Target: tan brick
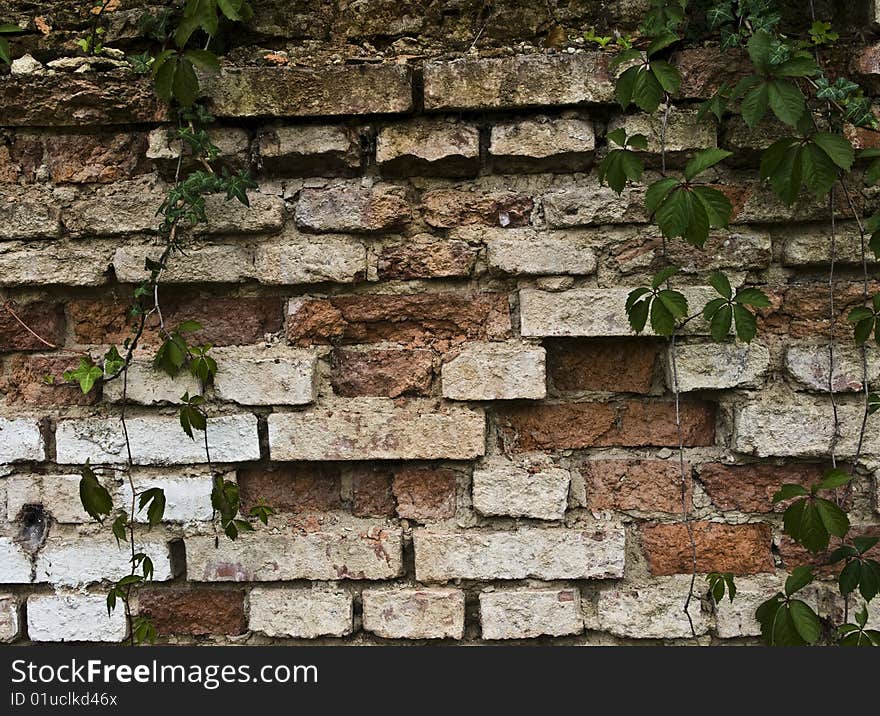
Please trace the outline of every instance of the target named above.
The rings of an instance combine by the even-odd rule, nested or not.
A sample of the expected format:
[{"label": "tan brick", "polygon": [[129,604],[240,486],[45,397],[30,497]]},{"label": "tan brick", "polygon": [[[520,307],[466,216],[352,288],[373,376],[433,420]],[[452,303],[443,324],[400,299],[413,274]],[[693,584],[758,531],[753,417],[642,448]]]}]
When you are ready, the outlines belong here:
[{"label": "tan brick", "polygon": [[563,518],[566,509],[570,478],[570,471],[540,462],[518,464],[501,457],[492,457],[478,464],[474,469],[472,480],[474,509],[483,514],[556,520]]},{"label": "tan brick", "polygon": [[[735,574],[748,574],[771,571],[775,568],[771,553],[771,532],[768,524],[751,524],[729,525],[712,522],[692,522],[692,526],[696,548],[696,570],[701,573],[716,572],[731,572]],[[642,543],[652,575],[666,575],[691,572],[693,563],[692,552],[687,526],[679,524],[647,524],[642,529]]]},{"label": "tan brick", "polygon": [[282,173],[286,176],[320,176],[351,175],[359,169],[361,164],[361,154],[356,133],[347,127],[334,125],[276,125],[261,129],[257,136],[257,151],[265,169],[272,172]]},{"label": "tan brick", "polygon": [[545,350],[541,347],[515,342],[467,342],[454,357],[443,364],[441,374],[443,397],[455,400],[487,400],[540,399],[546,396]]},{"label": "tan brick", "polygon": [[376,159],[382,173],[391,176],[404,176],[426,174],[433,176],[465,176],[475,174],[479,167],[479,132],[476,125],[443,118],[420,118],[400,124],[393,124],[380,128],[377,139]]},{"label": "tan brick", "polygon": [[424,639],[463,638],[465,607],[464,592],[456,589],[368,589],[363,592],[363,621],[365,630],[385,638]]},{"label": "tan brick", "polygon": [[347,590],[317,585],[311,589],[291,587],[273,588],[253,588],[248,595],[250,629],[272,637],[317,638],[323,636],[343,637],[352,631],[353,607],[353,597]]},{"label": "tan brick", "polygon": [[592,161],[592,155],[595,148],[595,136],[592,122],[588,119],[568,117],[554,118],[541,116],[494,125],[491,130],[489,151],[493,159],[493,166],[504,171],[532,171],[555,167],[577,170],[586,168]]},{"label": "tan brick", "polygon": [[482,639],[520,639],[544,636],[561,636],[582,633],[583,625],[579,592],[575,589],[546,589],[542,590],[505,590],[479,593]]},{"label": "tan brick", "polygon": [[511,192],[474,192],[455,189],[435,189],[424,193],[422,197],[422,212],[425,220],[430,226],[441,229],[448,229],[470,225],[480,225],[509,228],[526,226],[530,223],[535,200],[526,194]]},{"label": "tan brick", "polygon": [[421,234],[399,243],[386,244],[378,253],[377,268],[378,277],[383,280],[468,276],[473,273],[479,252],[479,248],[464,241],[439,239],[429,234]]},{"label": "tan brick", "polygon": [[323,188],[308,188],[301,191],[296,207],[295,220],[297,227],[306,231],[325,232],[379,232],[401,227],[411,219],[410,210],[404,190],[400,187],[389,185],[364,186],[359,182],[350,182]]}]

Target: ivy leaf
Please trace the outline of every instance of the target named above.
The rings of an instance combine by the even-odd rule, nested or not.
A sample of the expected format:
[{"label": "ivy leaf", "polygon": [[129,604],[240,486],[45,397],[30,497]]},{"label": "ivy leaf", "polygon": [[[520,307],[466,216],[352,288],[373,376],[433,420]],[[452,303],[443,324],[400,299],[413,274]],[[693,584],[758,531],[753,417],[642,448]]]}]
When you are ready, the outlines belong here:
[{"label": "ivy leaf", "polygon": [[733,154],[726,150],[714,148],[710,148],[699,152],[688,162],[684,170],[685,179],[691,181],[704,171],[722,161]]},{"label": "ivy leaf", "polygon": [[184,431],[190,438],[194,440],[193,430],[206,431],[207,420],[206,416],[198,406],[203,402],[202,396],[189,396],[187,391],[181,399],[183,403],[179,412],[179,421]]},{"label": "ivy leaf", "polygon": [[89,393],[94,386],[97,380],[103,377],[104,371],[99,367],[93,364],[91,359],[83,357],[80,360],[79,366],[74,370],[65,371],[63,375],[65,381],[79,383],[82,393],[85,394]]},{"label": "ivy leaf", "polygon": [[79,491],[81,503],[86,512],[99,523],[103,523],[103,518],[111,513],[113,509],[113,503],[109,492],[99,481],[87,460],[81,471],[81,478],[79,486]]},{"label": "ivy leaf", "polygon": [[104,360],[104,373],[107,375],[114,375],[120,371],[121,371],[125,364],[125,361],[119,353],[117,347],[113,346],[105,353]]}]

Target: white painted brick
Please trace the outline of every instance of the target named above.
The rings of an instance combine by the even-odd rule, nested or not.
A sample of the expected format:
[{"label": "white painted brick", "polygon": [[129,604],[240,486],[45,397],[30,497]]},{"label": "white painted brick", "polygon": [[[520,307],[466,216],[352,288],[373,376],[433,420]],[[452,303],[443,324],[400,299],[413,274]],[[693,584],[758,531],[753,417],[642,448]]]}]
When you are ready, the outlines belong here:
[{"label": "white painted brick", "polygon": [[[196,463],[206,463],[206,459],[202,436],[192,441],[183,433],[176,415],[131,416],[127,421],[134,464],[143,465],[166,465]],[[114,417],[63,420],[58,423],[56,434],[57,463],[62,464],[80,464],[89,459],[94,463],[125,463],[126,449],[119,419]],[[207,434],[212,460],[217,463],[257,460],[260,456],[256,416],[249,414],[209,417]]]},{"label": "white painted brick", "polygon": [[[202,521],[210,521],[213,517],[213,510],[211,500],[213,481],[211,475],[176,476],[154,475],[138,475],[133,478],[136,494],[153,487],[162,489],[165,495],[166,503],[163,521],[184,523]],[[127,480],[123,480],[119,490],[121,505],[131,505],[131,490]],[[136,513],[136,522],[147,523],[147,507]]]},{"label": "white painted brick", "polygon": [[315,638],[325,636],[344,636],[352,632],[353,606],[352,596],[347,590],[317,586],[313,588],[254,588],[249,595],[249,629],[273,637]]},{"label": "white painted brick", "polygon": [[375,398],[339,402],[302,412],[271,414],[268,419],[270,451],[273,460],[312,460],[451,459],[468,459],[482,455],[485,450],[485,417],[481,411],[457,406],[448,407],[439,412],[433,403],[414,401],[399,409],[389,399]]},{"label": "white painted brick", "polygon": [[21,626],[20,619],[20,607],[18,599],[15,595],[8,594],[0,595],[0,643],[6,643],[14,641],[19,635]]},{"label": "white painted brick", "polygon": [[[678,342],[675,349],[676,369],[679,391],[684,392],[699,390],[716,390],[740,387],[757,387],[762,383],[769,364],[770,354],[766,346],[758,342],[746,343],[711,343],[687,344]],[[671,347],[667,352],[666,369],[667,383],[669,387],[674,386]]]},{"label": "white painted brick", "polygon": [[579,590],[567,589],[509,590],[482,592],[479,596],[483,639],[522,639],[543,636],[560,636],[582,633],[584,619],[581,611]]},{"label": "white painted brick", "polygon": [[[785,366],[789,375],[808,389],[823,392],[829,390],[830,357],[828,345],[793,344],[787,349],[785,360]],[[833,389],[837,392],[856,392],[862,389],[863,369],[861,350],[853,346],[843,345],[836,345],[834,352],[834,370]],[[875,383],[880,377],[880,357],[875,349],[867,346],[867,376],[869,383]]]},{"label": "white painted brick", "polygon": [[497,516],[531,517],[539,519],[556,520],[563,518],[566,509],[570,480],[570,471],[551,465],[516,463],[502,457],[492,457],[478,464],[473,473],[473,504],[475,509],[484,515]]},{"label": "white painted brick", "polygon": [[45,458],[44,447],[38,424],[35,420],[25,419],[9,419],[0,417],[0,464],[22,461],[39,461]]},{"label": "white painted brick", "polygon": [[301,405],[314,402],[317,391],[317,357],[304,351],[270,354],[263,357],[250,356],[234,351],[217,350],[215,357],[219,366],[214,383],[215,395],[220,399],[244,405]]},{"label": "white painted brick", "polygon": [[402,533],[381,523],[365,520],[355,520],[350,524],[313,532],[291,530],[281,533],[254,532],[242,535],[234,542],[224,544],[223,549],[216,549],[213,534],[186,538],[188,579],[195,581],[283,581],[297,579],[326,580],[349,579],[386,579],[398,576],[402,568]]},{"label": "white painted brick", "polygon": [[[72,587],[119,579],[131,571],[131,552],[128,544],[117,541],[111,536],[88,537],[72,533],[65,536],[53,536],[42,548],[36,557],[36,581]],[[136,536],[136,551],[147,554],[154,564],[154,581],[164,581],[173,578],[171,566],[169,544],[153,536],[149,540]]]},{"label": "white painted brick", "polygon": [[456,400],[542,399],[546,396],[546,352],[544,348],[516,342],[497,343],[487,342],[472,342],[465,345],[455,358],[444,364],[442,368],[442,390],[444,397]]},{"label": "white painted brick", "polygon": [[[598,598],[596,614],[589,617],[586,624],[587,629],[606,632],[621,637],[639,639],[661,639],[690,638],[692,634],[687,617],[683,610],[683,605],[689,591],[691,579],[690,575],[677,575],[651,580],[642,580],[635,584],[620,584],[601,589]],[[689,612],[698,636],[707,633],[710,621],[702,611],[699,597],[691,600]]]},{"label": "white painted brick", "polygon": [[[128,371],[128,382],[126,396],[128,401],[145,405],[168,404],[178,404],[186,391],[191,395],[201,394],[200,382],[188,371],[183,371],[173,378],[163,371],[153,367],[152,362],[134,360]],[[122,401],[123,381],[121,377],[104,384],[102,398],[109,402],[118,402]]]},{"label": "white painted brick", "polygon": [[471,529],[451,533],[419,529],[414,532],[416,577],[420,581],[443,581],[451,579],[596,579],[618,577],[623,575],[625,535],[621,524],[608,523],[588,529],[542,528],[525,527],[510,531],[495,531]]},{"label": "white painted brick", "polygon": [[[634,334],[628,322],[625,307],[627,297],[632,288],[573,289],[561,292],[552,292],[533,289],[520,289],[521,334],[525,337],[558,337],[581,336],[585,337],[626,336]],[[690,310],[700,308],[717,294],[712,287],[697,287],[679,288],[687,299]],[[690,323],[683,332],[690,334],[708,334],[708,322],[696,320]],[[648,324],[643,335],[654,335]]]},{"label": "white painted brick", "polygon": [[[827,457],[831,448],[834,432],[834,418],[830,399],[826,397],[811,397],[800,394],[766,394],[734,410],[733,450],[763,457],[774,456],[804,456]],[[836,446],[837,457],[855,456],[864,408],[859,403],[838,403],[839,437]],[[863,453],[867,455],[880,454],[880,434],[869,429],[864,438]]]},{"label": "white painted brick", "polygon": [[487,248],[487,260],[490,268],[503,273],[518,275],[587,275],[595,273],[597,266],[595,251],[587,244],[592,240],[589,234],[569,232],[535,232],[529,229],[509,229],[505,230],[488,230],[484,238]]},{"label": "white painted brick", "polygon": [[7,537],[0,537],[0,584],[26,584],[31,582],[31,562],[28,554],[15,542]]},{"label": "white painted brick", "polygon": [[385,638],[418,639],[440,639],[444,638],[461,639],[463,635],[465,615],[465,600],[463,591],[456,589],[368,589],[363,592],[363,624],[365,630]]},{"label": "white painted brick", "polygon": [[105,595],[81,594],[46,596],[34,595],[28,596],[27,607],[28,633],[30,639],[37,642],[119,642],[127,637],[127,623],[121,606],[108,615]]},{"label": "white painted brick", "polygon": [[[7,489],[6,515],[8,521],[14,521],[24,505],[41,504],[45,510],[49,512],[57,523],[85,523],[93,520],[82,507],[79,492],[80,474],[53,475],[15,474],[6,479]],[[117,487],[113,478],[102,478],[103,484],[113,493]]]}]

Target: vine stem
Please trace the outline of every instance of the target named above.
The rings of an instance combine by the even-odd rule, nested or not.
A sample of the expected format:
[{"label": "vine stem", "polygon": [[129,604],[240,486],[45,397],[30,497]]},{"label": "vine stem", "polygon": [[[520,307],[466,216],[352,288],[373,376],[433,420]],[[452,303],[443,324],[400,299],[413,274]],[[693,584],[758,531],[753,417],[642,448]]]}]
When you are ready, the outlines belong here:
[{"label": "vine stem", "polygon": [[29,333],[40,342],[51,349],[58,349],[57,345],[50,342],[45,339],[37,333],[24,322],[11,307],[12,300],[9,300],[3,303],[3,308]]},{"label": "vine stem", "polygon": [[[684,443],[681,422],[681,406],[676,354],[677,333],[674,329],[668,341],[669,347],[669,358],[672,370],[675,418],[680,479],[682,518],[687,532],[691,554],[691,577],[687,595],[682,607],[688,621],[692,637],[696,639],[697,635],[693,620],[689,611],[694,592],[697,573],[697,554],[695,537],[688,502],[689,482],[684,457]],[[670,97],[666,93],[660,131],[661,157],[661,174],[666,175],[666,140],[670,111]],[[664,261],[668,264],[668,244],[665,236],[662,238],[662,252]],[[666,285],[667,289],[671,289],[671,281],[667,278]]]}]

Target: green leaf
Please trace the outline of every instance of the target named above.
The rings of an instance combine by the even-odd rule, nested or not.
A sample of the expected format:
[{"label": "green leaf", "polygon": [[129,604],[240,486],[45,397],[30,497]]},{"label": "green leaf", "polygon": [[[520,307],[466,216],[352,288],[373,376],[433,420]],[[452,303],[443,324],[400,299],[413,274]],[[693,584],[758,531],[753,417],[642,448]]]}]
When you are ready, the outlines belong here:
[{"label": "green leaf", "polygon": [[788,80],[771,80],[766,84],[770,108],[781,121],[791,126],[796,126],[805,109],[805,99],[799,88]]},{"label": "green leaf", "polygon": [[630,136],[627,141],[629,147],[642,151],[647,150],[648,144],[647,137],[639,132]]},{"label": "green leaf", "polygon": [[655,75],[643,66],[638,68],[633,87],[632,101],[645,112],[654,113],[658,108],[663,98],[663,89]]},{"label": "green leaf", "polygon": [[165,60],[160,64],[158,59],[154,64],[155,78],[155,86],[156,92],[160,98],[167,102],[171,100],[174,94],[174,83],[178,65],[178,57],[170,52]]},{"label": "green leaf", "polygon": [[827,472],[821,481],[812,486],[812,490],[814,493],[819,490],[833,490],[848,484],[853,477],[840,468],[834,468]]},{"label": "green leaf", "polygon": [[875,546],[880,541],[880,537],[868,536],[857,536],[852,539],[854,548],[856,549],[859,554],[863,554]]},{"label": "green leaf", "polygon": [[679,267],[671,265],[658,271],[654,276],[652,280],[651,287],[656,290],[670,278],[679,272]]},{"label": "green leaf", "polygon": [[791,596],[812,582],[814,578],[811,566],[799,566],[793,569],[792,573],[787,579],[785,583],[785,592],[786,596]]},{"label": "green leaf", "polygon": [[760,70],[765,73],[769,70],[770,62],[770,54],[773,40],[771,35],[764,30],[759,30],[752,35],[747,44],[747,50],[750,58],[754,65]]},{"label": "green leaf", "polygon": [[709,300],[704,307],[702,312],[703,318],[708,321],[712,319],[713,317],[722,306],[728,305],[728,301],[723,298]]},{"label": "green leaf", "polygon": [[782,77],[807,77],[816,74],[819,70],[813,58],[806,55],[798,55],[781,64],[774,67],[773,72],[775,76]]},{"label": "green leaf", "polygon": [[113,534],[117,541],[117,545],[122,542],[127,541],[128,537],[126,533],[126,528],[128,523],[127,514],[123,512],[121,512],[114,521],[111,528]]},{"label": "green leaf", "polygon": [[860,560],[853,560],[846,564],[839,575],[838,582],[840,592],[844,597],[853,592],[858,586],[861,579],[862,566]]},{"label": "green leaf", "polygon": [[866,560],[862,562],[861,577],[859,587],[860,594],[867,601],[871,601],[880,591],[880,564],[873,560]]},{"label": "green leaf", "polygon": [[783,484],[780,488],[773,496],[772,501],[775,503],[796,497],[807,496],[810,494],[808,490],[802,486],[797,484]]},{"label": "green leaf", "polygon": [[645,200],[646,207],[649,213],[653,215],[661,203],[675,187],[679,186],[679,180],[672,178],[663,178],[651,184],[646,191]]},{"label": "green leaf", "polygon": [[7,64],[11,64],[11,58],[10,47],[8,42],[5,38],[0,38],[0,62]]},{"label": "green leaf", "polygon": [[659,299],[676,319],[686,317],[688,308],[687,301],[684,295],[677,291],[666,289],[658,292],[655,300]]},{"label": "green leaf", "polygon": [[626,311],[629,323],[633,330],[637,333],[641,333],[646,325],[651,301],[650,296],[650,290],[646,288],[639,288],[630,292],[627,300]]},{"label": "green leaf", "polygon": [[733,209],[730,201],[724,193],[711,187],[698,185],[692,187],[692,193],[702,204],[707,214],[711,226],[718,228],[728,226]]},{"label": "green leaf", "polygon": [[89,393],[97,381],[103,377],[104,371],[99,367],[93,364],[90,358],[80,358],[79,366],[74,370],[65,371],[63,375],[65,381],[79,383],[82,393],[85,394]]},{"label": "green leaf", "polygon": [[737,337],[742,341],[746,343],[750,343],[757,333],[757,326],[756,319],[753,313],[742,305],[734,304],[732,308]]},{"label": "green leaf", "polygon": [[804,602],[800,600],[793,600],[789,602],[788,609],[790,613],[792,622],[799,636],[808,644],[812,644],[816,643],[821,635],[821,625],[818,617],[814,611]]},{"label": "green leaf", "polygon": [[740,107],[740,111],[743,118],[749,128],[754,129],[766,113],[769,106],[769,95],[767,83],[761,82],[748,91],[743,98]]},{"label": "green leaf", "polygon": [[654,60],[650,64],[650,69],[659,84],[665,92],[671,95],[676,94],[679,90],[681,82],[681,77],[679,71],[672,65],[666,61]]},{"label": "green leaf", "polygon": [[723,577],[727,585],[727,588],[729,600],[732,603],[736,595],[737,590],[733,573],[724,573]]},{"label": "green leaf", "polygon": [[757,308],[765,308],[771,305],[769,300],[764,292],[756,288],[739,289],[734,299],[738,304],[751,306]]},{"label": "green leaf", "polygon": [[710,226],[709,217],[704,205],[691,191],[687,192],[690,210],[690,214],[688,223],[682,235],[687,242],[695,246],[702,248],[708,237]]},{"label": "green leaf", "polygon": [[117,374],[125,365],[125,361],[118,351],[117,347],[114,345],[105,353],[104,360],[104,373],[109,376]]},{"label": "green leaf", "polygon": [[191,107],[199,95],[199,83],[192,64],[187,58],[181,58],[178,62],[178,66],[173,79],[173,97],[185,108]]},{"label": "green leaf", "polygon": [[710,323],[710,333],[714,341],[721,342],[725,340],[729,334],[732,321],[732,310],[730,305],[726,303],[714,313]]},{"label": "green leaf", "polygon": [[732,289],[728,278],[722,271],[714,271],[709,278],[709,284],[722,296],[729,300],[732,296]]},{"label": "green leaf", "polygon": [[844,537],[849,530],[850,525],[849,520],[845,512],[833,502],[822,498],[815,498],[814,504],[825,530],[830,534],[839,537]]},{"label": "green leaf", "polygon": [[202,324],[194,320],[185,320],[176,327],[175,332],[181,334],[196,332],[203,329]]},{"label": "green leaf", "polygon": [[778,593],[768,599],[758,606],[755,613],[756,620],[760,623],[762,636],[766,645],[773,645],[772,633],[777,614],[784,604],[780,601],[785,597],[782,593]]},{"label": "green leaf", "polygon": [[684,170],[685,178],[690,181],[707,169],[722,161],[733,154],[726,150],[715,148],[711,148],[698,152],[687,164]]},{"label": "green leaf", "polygon": [[846,171],[850,170],[854,161],[854,151],[852,146],[848,140],[842,135],[823,132],[816,132],[811,139],[834,163],[838,167]]},{"label": "green leaf", "polygon": [[690,192],[682,188],[677,188],[672,190],[660,205],[655,213],[656,220],[664,236],[671,238],[683,235],[691,221],[692,203]]},{"label": "green leaf", "polygon": [[219,60],[215,54],[207,50],[199,49],[191,49],[185,51],[184,56],[194,65],[202,69],[215,72],[220,72],[220,67]]},{"label": "green leaf", "polygon": [[627,134],[624,128],[621,127],[607,133],[606,138],[609,142],[612,142],[622,148],[626,146],[627,140]]},{"label": "green leaf", "polygon": [[651,304],[650,314],[651,326],[655,333],[662,336],[670,336],[674,332],[675,326],[675,319],[664,302],[660,300],[655,299]]},{"label": "green leaf", "polygon": [[624,110],[628,108],[632,102],[636,78],[641,70],[641,66],[633,66],[624,71],[616,81],[615,90],[615,97],[618,103]]},{"label": "green leaf", "polygon": [[81,470],[81,478],[79,486],[79,491],[81,503],[86,512],[99,523],[103,523],[103,518],[111,513],[113,509],[113,502],[109,492],[98,480],[97,476],[91,468],[88,459]]},{"label": "green leaf", "polygon": [[823,197],[829,192],[837,180],[839,171],[833,161],[816,144],[808,143],[802,148],[800,153],[803,182],[816,197]]},{"label": "green leaf", "polygon": [[166,500],[164,492],[161,488],[149,488],[140,494],[138,505],[139,511],[149,504],[147,515],[149,524],[154,526],[160,523],[164,515]]}]

